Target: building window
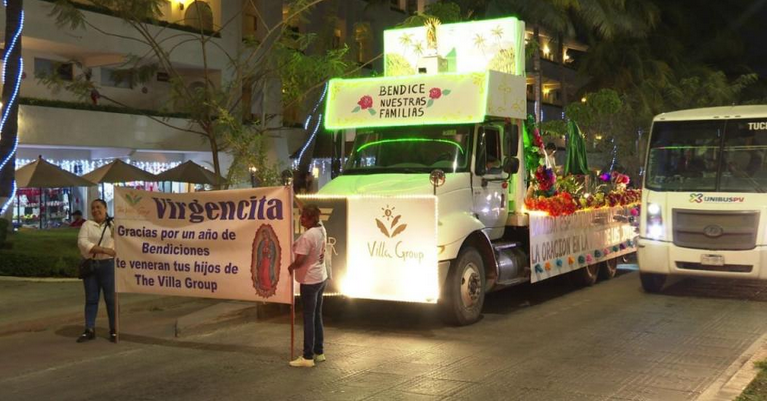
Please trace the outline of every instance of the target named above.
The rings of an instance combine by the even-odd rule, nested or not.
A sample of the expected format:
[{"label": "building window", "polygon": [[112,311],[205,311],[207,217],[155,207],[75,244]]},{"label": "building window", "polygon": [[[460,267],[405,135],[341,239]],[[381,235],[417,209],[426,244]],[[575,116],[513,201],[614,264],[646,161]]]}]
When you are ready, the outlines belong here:
[{"label": "building window", "polygon": [[365,23],[359,23],[355,25],[355,41],[357,48],[357,61],[360,63],[367,63],[370,58],[370,47],[371,39],[370,28],[369,24]]},{"label": "building window", "polygon": [[418,12],[418,0],[407,0],[406,5],[406,12],[411,15],[419,13]]},{"label": "building window", "polygon": [[208,31],[213,31],[213,13],[209,4],[203,1],[195,1],[186,8],[185,16],[185,25]]},{"label": "building window", "polygon": [[40,58],[34,58],[34,69],[36,77],[49,76],[55,72],[58,78],[67,81],[72,81],[74,77],[74,67],[72,63],[62,62]]},{"label": "building window", "polygon": [[124,70],[120,70],[113,68],[101,67],[101,85],[110,87],[123,88],[129,89],[132,88],[131,79],[127,76],[128,72]]},{"label": "building window", "polygon": [[341,47],[342,40],[342,36],[341,31],[339,28],[335,28],[334,31],[332,41],[332,48],[337,49]]},{"label": "building window", "polygon": [[300,31],[299,26],[299,22],[297,17],[289,18],[292,11],[288,5],[284,3],[282,12],[283,16],[283,21],[285,24],[285,30],[289,37],[293,38],[297,38]]}]

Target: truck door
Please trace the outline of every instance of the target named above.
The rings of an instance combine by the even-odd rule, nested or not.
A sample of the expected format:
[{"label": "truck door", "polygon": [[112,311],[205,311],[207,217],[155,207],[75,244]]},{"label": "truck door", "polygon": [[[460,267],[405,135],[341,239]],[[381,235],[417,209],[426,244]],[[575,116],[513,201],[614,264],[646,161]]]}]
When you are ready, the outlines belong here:
[{"label": "truck door", "polygon": [[504,185],[506,176],[501,165],[505,159],[502,139],[503,131],[502,126],[490,125],[479,127],[477,135],[472,182],[473,200],[474,213],[485,226],[485,233],[492,239],[500,238],[503,234],[504,228],[508,213],[507,190]]}]

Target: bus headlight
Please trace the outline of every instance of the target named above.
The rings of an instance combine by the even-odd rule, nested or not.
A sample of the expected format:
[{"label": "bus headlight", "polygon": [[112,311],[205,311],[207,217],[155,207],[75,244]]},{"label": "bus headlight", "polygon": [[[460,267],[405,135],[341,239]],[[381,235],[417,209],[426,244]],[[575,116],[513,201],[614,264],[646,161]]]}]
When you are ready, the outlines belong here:
[{"label": "bus headlight", "polygon": [[646,231],[647,237],[653,239],[658,240],[663,238],[665,230],[664,228],[662,216],[662,209],[661,205],[654,203],[649,203],[646,210],[647,212],[647,222]]}]

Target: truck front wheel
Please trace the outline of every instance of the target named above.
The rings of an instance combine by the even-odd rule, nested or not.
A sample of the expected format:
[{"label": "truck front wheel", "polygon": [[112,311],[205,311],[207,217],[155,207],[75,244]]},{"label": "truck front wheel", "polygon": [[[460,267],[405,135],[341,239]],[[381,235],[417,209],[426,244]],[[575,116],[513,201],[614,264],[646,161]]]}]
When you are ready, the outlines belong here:
[{"label": "truck front wheel", "polygon": [[592,264],[575,271],[570,274],[571,276],[572,283],[577,286],[589,287],[595,284],[598,278],[600,269],[600,264]]},{"label": "truck front wheel", "polygon": [[443,288],[443,296],[440,300],[443,318],[449,324],[462,326],[476,322],[480,317],[485,296],[485,277],[484,266],[481,256],[477,250],[471,247],[467,247],[461,251],[456,259],[452,261],[448,275]]},{"label": "truck front wheel", "polygon": [[659,293],[662,289],[665,283],[667,276],[663,274],[641,273],[640,271],[640,278],[642,286],[645,292],[650,293]]},{"label": "truck front wheel", "polygon": [[611,279],[616,276],[617,270],[618,261],[617,257],[612,259],[609,259],[601,263],[600,266],[599,278],[604,280]]}]

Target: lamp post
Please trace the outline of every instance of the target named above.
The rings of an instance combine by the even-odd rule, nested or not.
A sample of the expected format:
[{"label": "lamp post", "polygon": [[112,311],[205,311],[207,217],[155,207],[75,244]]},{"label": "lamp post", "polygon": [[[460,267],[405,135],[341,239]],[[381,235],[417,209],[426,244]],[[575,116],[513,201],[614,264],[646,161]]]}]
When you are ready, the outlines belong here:
[{"label": "lamp post", "polygon": [[256,174],[258,169],[254,166],[250,166],[249,169],[251,184],[252,187],[254,188],[259,186],[258,180]]}]

